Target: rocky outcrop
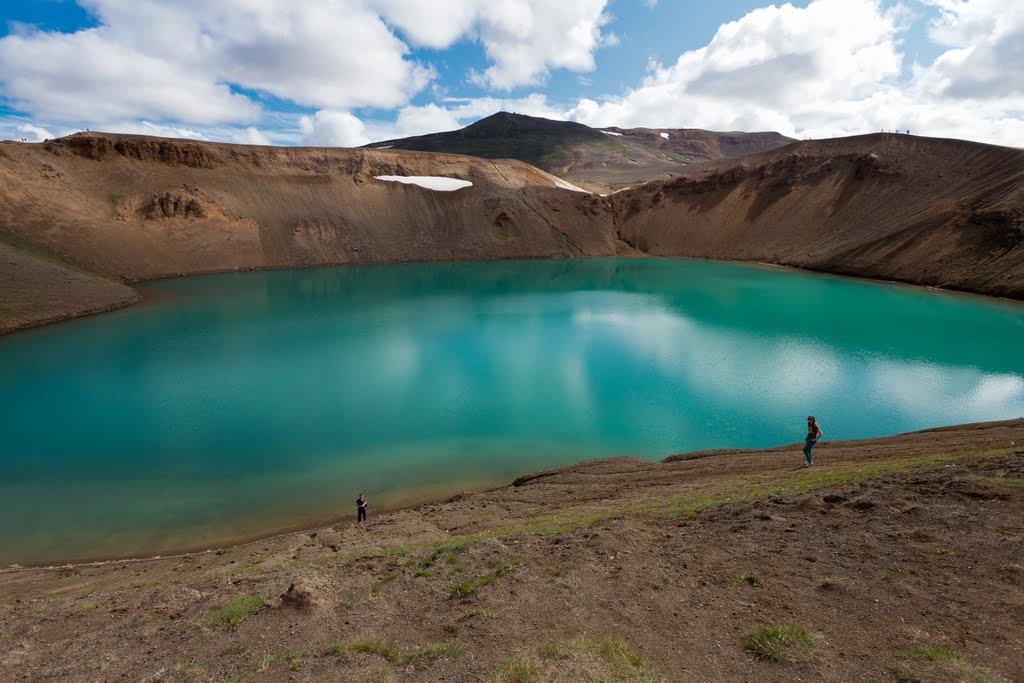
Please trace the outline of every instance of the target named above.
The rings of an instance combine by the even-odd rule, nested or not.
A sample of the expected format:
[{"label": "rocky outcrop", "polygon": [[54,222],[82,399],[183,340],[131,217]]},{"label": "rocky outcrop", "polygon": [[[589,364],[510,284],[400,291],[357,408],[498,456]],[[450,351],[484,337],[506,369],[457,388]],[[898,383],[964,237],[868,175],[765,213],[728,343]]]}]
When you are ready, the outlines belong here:
[{"label": "rocky outcrop", "polygon": [[223,160],[199,143],[177,140],[156,139],[137,136],[118,136],[114,138],[100,134],[79,133],[66,137],[48,141],[44,146],[47,151],[57,156],[74,155],[97,161],[103,161],[119,156],[140,161],[154,161],[174,166],[184,166],[194,168],[213,168]]},{"label": "rocky outcrop", "polygon": [[151,199],[142,206],[140,210],[146,220],[154,220],[166,218],[204,219],[209,215],[197,187],[186,185],[179,190],[153,194]]}]

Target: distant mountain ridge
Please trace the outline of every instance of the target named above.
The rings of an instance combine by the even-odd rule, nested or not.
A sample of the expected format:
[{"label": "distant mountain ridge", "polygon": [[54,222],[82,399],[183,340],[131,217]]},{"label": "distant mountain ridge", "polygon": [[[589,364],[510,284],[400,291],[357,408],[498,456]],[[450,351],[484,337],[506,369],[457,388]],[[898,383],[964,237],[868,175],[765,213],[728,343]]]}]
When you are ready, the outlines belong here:
[{"label": "distant mountain ridge", "polygon": [[499,112],[459,130],[377,142],[366,146],[372,148],[390,148],[430,152],[459,154],[493,159],[508,158],[520,160],[592,190],[612,191],[656,179],[670,179],[695,164],[769,151],[796,141],[775,132],[717,132],[698,129],[628,128],[613,127],[598,129],[574,122],[554,120],[506,112]]}]

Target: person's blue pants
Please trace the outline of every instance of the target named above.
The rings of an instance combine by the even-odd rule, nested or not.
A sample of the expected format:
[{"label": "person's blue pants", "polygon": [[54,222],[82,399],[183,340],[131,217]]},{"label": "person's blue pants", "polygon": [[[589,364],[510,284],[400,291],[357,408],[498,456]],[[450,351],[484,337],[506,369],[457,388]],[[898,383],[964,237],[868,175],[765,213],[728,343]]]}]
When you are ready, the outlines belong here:
[{"label": "person's blue pants", "polygon": [[807,464],[813,464],[812,452],[812,448],[816,443],[817,440],[808,439],[805,441],[805,445],[803,449]]}]

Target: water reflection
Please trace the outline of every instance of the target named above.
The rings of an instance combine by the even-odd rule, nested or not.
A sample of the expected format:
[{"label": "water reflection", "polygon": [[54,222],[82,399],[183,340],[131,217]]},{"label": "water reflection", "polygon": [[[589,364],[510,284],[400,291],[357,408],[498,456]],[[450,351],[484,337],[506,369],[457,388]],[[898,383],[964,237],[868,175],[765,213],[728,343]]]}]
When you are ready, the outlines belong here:
[{"label": "water reflection", "polygon": [[700,448],[768,446],[800,440],[805,414],[818,414],[829,438],[860,438],[965,421],[1007,418],[1024,414],[1024,309],[1017,305],[770,269],[697,262],[604,259],[591,261],[436,264],[249,273],[158,282],[158,303],[0,339],[0,409],[7,418],[0,487],[0,562],[167,550],[197,540],[233,538],[339,514],[359,487],[377,500],[405,500],[418,493],[503,481],[522,472],[603,455],[630,454],[653,458]]}]

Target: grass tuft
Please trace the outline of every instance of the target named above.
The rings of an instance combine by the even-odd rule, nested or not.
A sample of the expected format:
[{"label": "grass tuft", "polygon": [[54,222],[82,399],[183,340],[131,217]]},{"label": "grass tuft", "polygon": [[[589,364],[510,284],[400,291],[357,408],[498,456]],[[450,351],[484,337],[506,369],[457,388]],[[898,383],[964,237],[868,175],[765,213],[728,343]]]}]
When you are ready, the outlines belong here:
[{"label": "grass tuft", "polygon": [[459,617],[459,621],[462,621],[478,617],[490,619],[496,618],[497,615],[493,612],[486,609],[478,608],[466,612]]},{"label": "grass tuft", "polygon": [[471,581],[464,581],[455,585],[451,590],[449,596],[451,599],[466,597],[475,592],[476,588],[475,582]]},{"label": "grass tuft", "polygon": [[456,555],[466,551],[482,538],[481,536],[469,536],[451,540],[435,545],[419,564],[425,568],[432,566],[435,561],[440,557],[445,554],[449,555],[448,562],[453,563],[457,561]]},{"label": "grass tuft", "polygon": [[368,640],[359,640],[355,641],[337,641],[329,645],[325,650],[325,654],[340,656],[345,659],[351,659],[359,655],[374,655],[379,656],[391,662],[398,662],[401,658],[401,654],[397,647],[390,643]]},{"label": "grass tuft", "polygon": [[265,603],[263,599],[252,595],[241,595],[232,599],[222,608],[208,611],[202,615],[201,620],[206,626],[228,630],[235,628],[247,618],[263,609]]},{"label": "grass tuft", "polygon": [[775,662],[794,661],[813,652],[812,638],[804,628],[789,626],[759,625],[752,630],[745,643],[745,648],[760,658]]},{"label": "grass tuft", "polygon": [[485,586],[514,571],[521,565],[521,559],[516,557],[491,556],[486,562],[495,570],[488,574],[481,576],[474,580],[464,581],[457,584],[451,589],[449,596],[452,599],[466,597],[472,594],[479,588]]},{"label": "grass tuft", "polygon": [[534,657],[515,657],[504,660],[500,666],[488,679],[489,683],[533,683],[541,680],[542,666]]},{"label": "grass tuft", "polygon": [[515,681],[580,680],[608,682],[612,681],[638,683],[662,683],[665,679],[654,670],[647,666],[642,656],[625,640],[611,635],[598,635],[545,643],[538,646],[533,654],[506,660],[500,668],[492,674],[489,680],[501,683]]},{"label": "grass tuft", "polygon": [[450,658],[453,662],[458,660],[461,656],[463,652],[463,647],[457,643],[447,642],[440,642],[436,643],[428,643],[417,648],[412,652],[405,655],[404,660],[406,664],[414,664],[420,661],[425,660],[431,661],[445,657]]},{"label": "grass tuft", "polygon": [[905,683],[919,683],[926,680],[955,680],[967,683],[990,683],[983,669],[956,650],[945,646],[917,645],[906,651],[900,661],[895,662],[890,669],[898,682]]}]

